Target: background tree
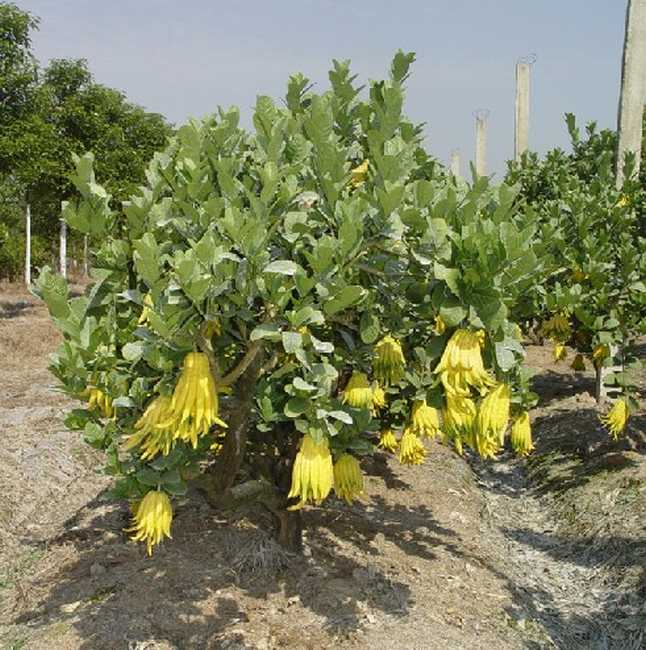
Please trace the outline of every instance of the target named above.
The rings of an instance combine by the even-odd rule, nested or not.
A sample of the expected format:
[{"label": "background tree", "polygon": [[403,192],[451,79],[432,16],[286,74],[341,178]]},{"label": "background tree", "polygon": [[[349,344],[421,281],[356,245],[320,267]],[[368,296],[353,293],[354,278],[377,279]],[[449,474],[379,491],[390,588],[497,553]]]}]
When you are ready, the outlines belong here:
[{"label": "background tree", "polygon": [[[96,166],[116,205],[144,181],[144,169],[153,152],[163,148],[172,130],[162,115],[148,112],[128,101],[123,93],[96,83],[85,60],[54,59],[41,71],[31,51],[31,34],[38,26],[38,19],[10,3],[0,3],[0,189],[3,199],[0,209],[0,276],[19,277],[24,253],[24,237],[22,227],[22,210],[27,199],[32,207],[33,264],[39,267],[56,255],[61,203],[72,196],[73,188],[69,178],[74,169],[72,154],[93,151],[97,160]],[[78,249],[81,239],[72,237],[68,244],[73,256]]]},{"label": "background tree", "polygon": [[[636,339],[646,331],[646,244],[644,218],[644,164],[641,177],[631,175],[635,156],[626,155],[625,179],[621,188],[616,189],[615,172],[617,133],[610,130],[597,130],[595,122],[588,124],[583,137],[573,115],[567,114],[566,119],[573,150],[568,154],[559,149],[548,152],[543,160],[535,153],[525,153],[519,163],[510,163],[506,181],[518,187],[521,212],[538,220],[538,240],[550,270],[536,281],[517,306],[516,318],[540,325],[540,333],[555,342],[555,361],[564,360],[567,344],[578,352],[572,365],[574,370],[584,370],[586,362],[600,370],[604,366],[619,369],[605,379],[605,384],[630,399],[634,394],[634,373],[639,369]],[[613,360],[610,354],[612,349],[621,350]],[[630,401],[630,408],[634,410],[637,404]]]}]

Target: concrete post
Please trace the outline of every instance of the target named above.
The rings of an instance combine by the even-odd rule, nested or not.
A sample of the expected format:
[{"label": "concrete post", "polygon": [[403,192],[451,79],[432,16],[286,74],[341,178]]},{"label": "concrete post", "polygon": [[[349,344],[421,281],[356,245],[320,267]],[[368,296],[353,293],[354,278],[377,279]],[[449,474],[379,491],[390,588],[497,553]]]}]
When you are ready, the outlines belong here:
[{"label": "concrete post", "polygon": [[60,272],[63,278],[66,278],[67,274],[66,251],[66,222],[63,220],[61,220],[60,231],[60,246],[59,250],[60,256]]},{"label": "concrete post", "polygon": [[475,161],[475,168],[478,176],[487,176],[487,120],[489,116],[489,111],[485,109],[480,109],[475,112],[476,124],[476,138]]},{"label": "concrete post", "polygon": [[531,65],[536,58],[532,55],[518,61],[516,65],[516,88],[515,111],[514,155],[516,162],[520,161],[522,155],[528,148],[529,123],[530,113],[530,75]]},{"label": "concrete post", "polygon": [[451,151],[450,158],[450,171],[453,176],[458,177],[460,176],[460,153],[458,149]]},{"label": "concrete post", "polygon": [[616,183],[618,189],[622,187],[624,180],[623,166],[625,153],[631,151],[635,153],[636,159],[635,173],[638,173],[641,154],[642,124],[644,102],[646,95],[646,0],[628,0],[625,27],[625,35],[623,52],[621,85],[618,110],[618,142],[616,172]]},{"label": "concrete post", "polygon": [[30,204],[27,202],[25,213],[25,284],[29,287],[31,283],[31,213]]},{"label": "concrete post", "polygon": [[84,238],[83,262],[84,277],[88,277],[89,273],[88,250],[88,235],[85,235]]}]

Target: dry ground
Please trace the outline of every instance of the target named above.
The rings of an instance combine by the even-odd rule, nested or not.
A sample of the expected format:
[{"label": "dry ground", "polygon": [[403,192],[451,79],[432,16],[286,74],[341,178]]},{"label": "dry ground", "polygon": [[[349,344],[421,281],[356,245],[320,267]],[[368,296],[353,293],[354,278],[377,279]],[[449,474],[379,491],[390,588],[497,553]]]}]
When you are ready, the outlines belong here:
[{"label": "dry ground", "polygon": [[56,391],[46,362],[58,339],[41,304],[17,288],[0,288],[0,648],[10,649],[167,649],[203,648],[256,649],[329,647],[387,649],[641,648],[645,644],[646,546],[646,462],[643,418],[633,418],[629,439],[612,446],[597,421],[590,372],[574,375],[565,365],[556,372],[545,348],[530,347],[528,362],[540,371],[535,383],[544,400],[535,417],[536,454],[529,463],[504,457],[496,464],[469,461],[432,442],[424,466],[404,469],[383,454],[365,462],[367,499],[350,507],[331,498],[325,508],[307,510],[305,556],[287,556],[272,541],[266,516],[254,510],[227,517],[210,509],[196,493],[177,503],[173,540],[164,544],[151,559],[122,533],[128,521],[128,509],[102,499],[110,480],[95,471],[101,459],[74,434],[65,431],[61,421],[71,401]]}]

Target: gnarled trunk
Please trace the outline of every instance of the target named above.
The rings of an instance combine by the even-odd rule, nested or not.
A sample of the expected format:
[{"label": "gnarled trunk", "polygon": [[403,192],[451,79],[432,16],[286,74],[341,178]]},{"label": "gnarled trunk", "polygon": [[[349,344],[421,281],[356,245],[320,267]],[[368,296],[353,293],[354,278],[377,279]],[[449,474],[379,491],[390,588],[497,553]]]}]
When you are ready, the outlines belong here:
[{"label": "gnarled trunk", "polygon": [[302,531],[303,529],[301,511],[290,511],[283,509],[274,512],[278,522],[277,538],[280,545],[290,551],[300,553],[302,550]]},{"label": "gnarled trunk", "polygon": [[261,355],[257,356],[237,381],[235,388],[237,396],[235,410],[227,417],[229,428],[217,460],[210,472],[199,478],[198,487],[203,491],[208,502],[217,509],[232,511],[254,503],[262,505],[273,515],[276,523],[275,535],[279,544],[288,550],[297,553],[302,552],[302,520],[301,511],[287,511],[289,501],[286,497],[291,477],[291,467],[298,448],[299,437],[291,427],[280,432],[288,442],[288,455],[273,468],[273,483],[263,479],[249,480],[234,486],[235,481],[244,459],[246,442],[248,436],[255,384],[262,364]]},{"label": "gnarled trunk", "polygon": [[257,354],[235,383],[235,405],[228,418],[228,429],[224,440],[223,447],[218,456],[217,461],[210,472],[204,476],[201,485],[211,503],[216,505],[232,487],[243,462],[245,452],[254,394],[254,388],[259,376],[259,372],[262,364],[262,354]]}]

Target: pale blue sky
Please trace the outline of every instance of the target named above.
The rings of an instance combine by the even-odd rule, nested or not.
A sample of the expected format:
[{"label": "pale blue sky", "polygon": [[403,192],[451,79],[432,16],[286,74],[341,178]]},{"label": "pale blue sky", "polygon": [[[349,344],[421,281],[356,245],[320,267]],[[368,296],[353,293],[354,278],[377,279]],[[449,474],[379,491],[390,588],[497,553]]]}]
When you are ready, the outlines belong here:
[{"label": "pale blue sky", "polygon": [[52,57],[86,58],[98,82],[123,90],[129,98],[150,110],[162,113],[175,123],[212,112],[217,105],[238,105],[247,124],[257,93],[283,97],[288,75],[299,70],[324,90],[331,58],[350,58],[361,80],[384,77],[392,54],[399,48],[418,53],[408,88],[406,111],[414,121],[426,121],[429,150],[445,162],[453,148],[460,149],[464,168],[474,154],[474,108],[489,108],[489,170],[500,173],[513,151],[514,67],[517,58],[534,51],[539,58],[533,69],[530,147],[540,152],[568,142],[562,113],[574,112],[581,122],[595,119],[602,126],[615,126],[626,0],[398,0],[355,0],[351,3],[332,0],[251,0],[222,2],[214,0],[17,0],[18,5],[41,17],[41,27],[34,39],[35,51],[42,64]]}]

